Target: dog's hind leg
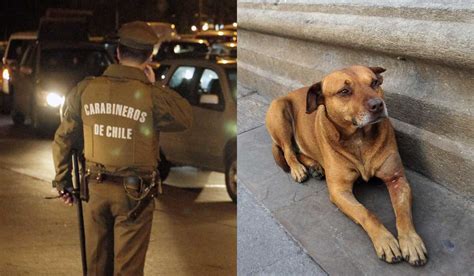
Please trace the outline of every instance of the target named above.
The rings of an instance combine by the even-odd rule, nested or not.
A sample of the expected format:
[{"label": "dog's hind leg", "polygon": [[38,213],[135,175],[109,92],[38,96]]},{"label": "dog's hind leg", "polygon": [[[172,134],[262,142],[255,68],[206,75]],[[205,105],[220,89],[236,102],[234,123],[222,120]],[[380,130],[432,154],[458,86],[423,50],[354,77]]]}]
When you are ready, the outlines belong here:
[{"label": "dog's hind leg", "polygon": [[281,98],[272,102],[267,113],[266,120],[266,126],[273,140],[272,150],[276,163],[285,171],[290,171],[293,179],[298,182],[304,182],[307,178],[307,170],[304,165],[300,163],[294,151],[292,143],[293,131],[293,123],[291,103],[286,98]]}]

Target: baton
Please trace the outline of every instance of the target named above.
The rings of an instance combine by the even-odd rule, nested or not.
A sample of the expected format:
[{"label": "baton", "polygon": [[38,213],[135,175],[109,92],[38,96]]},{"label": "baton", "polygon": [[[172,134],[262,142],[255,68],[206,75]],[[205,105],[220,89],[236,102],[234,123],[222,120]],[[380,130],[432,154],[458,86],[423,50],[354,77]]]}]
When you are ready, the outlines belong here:
[{"label": "baton", "polygon": [[81,255],[83,275],[87,276],[86,250],[85,239],[84,221],[83,214],[83,210],[82,201],[80,195],[80,183],[79,170],[80,172],[78,157],[77,152],[73,151],[72,157],[73,167],[73,195],[76,202],[79,230],[80,243]]}]

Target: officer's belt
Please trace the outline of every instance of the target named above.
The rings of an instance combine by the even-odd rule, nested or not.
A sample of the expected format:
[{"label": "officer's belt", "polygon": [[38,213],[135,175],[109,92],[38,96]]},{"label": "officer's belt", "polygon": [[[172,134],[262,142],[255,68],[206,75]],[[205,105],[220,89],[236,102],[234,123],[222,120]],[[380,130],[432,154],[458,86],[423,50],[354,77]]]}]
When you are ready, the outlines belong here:
[{"label": "officer's belt", "polygon": [[142,181],[149,182],[154,177],[150,174],[144,175],[124,176],[115,175],[104,173],[97,172],[95,173],[89,173],[89,176],[88,174],[90,180],[94,180],[100,183],[105,181],[117,183],[121,183],[128,182],[127,180],[130,180],[134,178],[144,180]]},{"label": "officer's belt", "polygon": [[136,167],[119,167],[104,165],[87,160],[86,161],[86,171],[90,174],[99,173],[111,175],[115,175],[124,177],[129,176],[137,176],[145,178],[153,174],[154,171],[156,171],[156,166]]},{"label": "officer's belt", "polygon": [[86,173],[94,179],[104,177],[103,179],[105,180],[105,176],[110,182],[115,180],[120,181],[127,177],[139,177],[145,179],[150,179],[156,171],[153,167],[139,168],[119,168],[106,166],[86,160]]}]

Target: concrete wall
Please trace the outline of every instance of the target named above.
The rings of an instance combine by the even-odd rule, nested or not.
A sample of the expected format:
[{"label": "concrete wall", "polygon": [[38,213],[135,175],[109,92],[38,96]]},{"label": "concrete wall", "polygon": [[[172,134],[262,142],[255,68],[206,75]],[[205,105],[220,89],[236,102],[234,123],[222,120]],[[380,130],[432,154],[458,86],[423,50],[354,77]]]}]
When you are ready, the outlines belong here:
[{"label": "concrete wall", "polygon": [[285,94],[294,89],[314,83],[333,70],[355,64],[385,67],[384,86],[389,114],[396,130],[400,151],[406,166],[427,176],[436,182],[461,195],[474,197],[474,9],[472,1],[422,0],[414,1],[402,0],[381,2],[373,0],[323,0],[307,1],[297,0],[277,1],[243,0],[238,2],[239,42],[239,61],[238,66],[239,82],[245,87],[256,90],[270,99]]}]

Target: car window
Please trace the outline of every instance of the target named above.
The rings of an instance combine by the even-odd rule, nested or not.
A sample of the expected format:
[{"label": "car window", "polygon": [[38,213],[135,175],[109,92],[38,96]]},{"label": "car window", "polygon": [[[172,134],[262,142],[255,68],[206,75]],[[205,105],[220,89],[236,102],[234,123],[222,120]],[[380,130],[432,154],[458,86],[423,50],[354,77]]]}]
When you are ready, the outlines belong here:
[{"label": "car window", "polygon": [[[214,70],[207,68],[206,69],[202,68],[202,73],[199,79],[199,86],[197,90],[197,96],[199,100],[201,107],[222,111],[225,107],[225,101],[223,95],[222,87],[221,85],[221,81],[218,75]],[[206,94],[211,95],[217,95],[218,99],[217,104],[201,103],[201,96]]]},{"label": "car window", "polygon": [[21,60],[20,65],[21,66],[23,66],[27,64],[27,60],[29,60],[31,55],[32,49],[31,45],[30,47],[27,48]]},{"label": "car window", "polygon": [[223,92],[221,87],[219,78],[216,72],[210,69],[205,69],[202,74],[199,84],[198,93],[199,95],[204,94],[214,94],[219,95]]},{"label": "car window", "polygon": [[35,70],[36,64],[36,57],[37,59],[36,50],[37,48],[32,45],[32,46],[29,47],[29,53],[26,60],[26,66],[28,66],[32,68],[32,70]]},{"label": "car window", "polygon": [[89,75],[92,76],[96,76],[102,74],[103,72],[111,62],[105,50],[88,49],[46,49],[41,52],[40,61],[40,70],[48,72],[76,72],[85,76]]},{"label": "car window", "polygon": [[169,83],[169,87],[174,90],[178,92],[181,96],[185,97],[191,104],[196,104],[197,100],[196,101],[195,93],[193,93],[193,79],[197,71],[195,67],[187,66],[181,66],[176,69],[171,78]]}]

